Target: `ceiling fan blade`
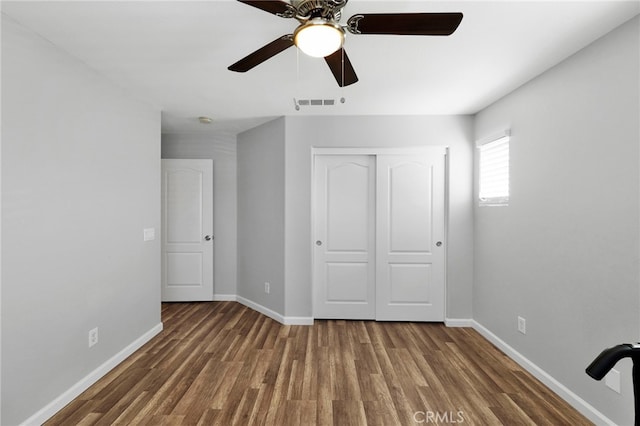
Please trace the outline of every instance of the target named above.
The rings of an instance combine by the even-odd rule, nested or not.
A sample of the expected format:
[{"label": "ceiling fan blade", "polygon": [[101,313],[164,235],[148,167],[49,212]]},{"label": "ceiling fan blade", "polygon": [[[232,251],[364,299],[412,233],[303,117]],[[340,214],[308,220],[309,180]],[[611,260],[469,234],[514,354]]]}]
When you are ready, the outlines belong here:
[{"label": "ceiling fan blade", "polygon": [[342,48],[325,58],[325,60],[332,72],[339,86],[344,87],[356,83],[358,78],[352,65],[344,49]]},{"label": "ceiling fan blade", "polygon": [[384,14],[360,14],[352,16],[347,23],[347,29],[354,34],[378,34],[401,35],[440,35],[444,36],[452,34],[456,30],[462,19],[463,13],[396,13]]},{"label": "ceiling fan blade", "polygon": [[282,1],[278,0],[237,0],[240,2],[257,8],[280,17],[287,18],[292,18],[295,16],[296,12],[295,8],[291,5]]},{"label": "ceiling fan blade", "polygon": [[285,35],[271,42],[228,67],[228,70],[238,72],[246,72],[290,47],[294,45],[292,35]]}]

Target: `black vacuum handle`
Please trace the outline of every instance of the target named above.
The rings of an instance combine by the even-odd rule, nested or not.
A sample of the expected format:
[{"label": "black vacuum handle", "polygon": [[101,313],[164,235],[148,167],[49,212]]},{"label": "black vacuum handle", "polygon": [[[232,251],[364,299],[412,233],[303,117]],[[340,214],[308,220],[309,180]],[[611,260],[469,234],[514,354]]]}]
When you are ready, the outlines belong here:
[{"label": "black vacuum handle", "polygon": [[596,380],[601,380],[614,366],[620,359],[628,357],[640,357],[640,346],[627,343],[625,343],[603,350],[586,369],[587,374]]},{"label": "black vacuum handle", "polygon": [[635,426],[640,426],[640,343],[625,343],[603,350],[586,369],[586,373],[591,377],[597,380],[601,380],[614,366],[620,359],[630,357],[633,362],[633,382],[634,394]]}]

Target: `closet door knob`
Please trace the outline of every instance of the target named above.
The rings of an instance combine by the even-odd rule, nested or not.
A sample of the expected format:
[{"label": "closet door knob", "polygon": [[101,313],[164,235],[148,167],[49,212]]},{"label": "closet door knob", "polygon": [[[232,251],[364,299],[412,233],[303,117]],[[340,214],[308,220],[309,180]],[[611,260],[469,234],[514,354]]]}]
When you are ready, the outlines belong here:
[{"label": "closet door knob", "polygon": [[442,246],[442,242],[441,241],[437,241],[439,242],[436,242],[436,246],[438,247]]},{"label": "closet door knob", "polygon": [[318,240],[314,243],[318,246],[321,246],[322,245],[322,241]]}]

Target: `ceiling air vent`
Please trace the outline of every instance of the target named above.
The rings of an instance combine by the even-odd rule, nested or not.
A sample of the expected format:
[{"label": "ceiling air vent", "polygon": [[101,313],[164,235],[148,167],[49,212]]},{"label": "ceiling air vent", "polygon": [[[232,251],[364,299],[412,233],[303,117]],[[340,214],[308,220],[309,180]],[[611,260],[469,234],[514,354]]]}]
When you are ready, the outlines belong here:
[{"label": "ceiling air vent", "polygon": [[[294,98],[294,105],[296,110],[299,111],[303,107],[311,107],[328,106],[332,106],[336,105],[336,99],[298,99]],[[345,99],[340,97],[340,103],[345,103]]]}]

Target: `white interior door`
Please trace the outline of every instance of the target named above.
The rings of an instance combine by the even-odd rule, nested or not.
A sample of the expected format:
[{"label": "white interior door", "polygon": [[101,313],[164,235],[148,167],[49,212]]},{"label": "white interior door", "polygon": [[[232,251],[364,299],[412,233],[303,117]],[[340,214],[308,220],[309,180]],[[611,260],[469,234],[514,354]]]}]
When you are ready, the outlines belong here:
[{"label": "white interior door", "polygon": [[377,268],[376,318],[380,320],[429,321],[443,321],[445,297],[444,226],[444,149],[429,155],[391,155],[378,157],[377,170]]},{"label": "white interior door", "polygon": [[445,300],[444,211],[445,187],[445,148],[430,148],[417,155],[316,155],[314,165],[314,317],[319,318],[364,319],[417,321],[443,321]]},{"label": "white interior door", "polygon": [[213,301],[213,164],[212,160],[162,159],[162,301]]},{"label": "white interior door", "polygon": [[375,158],[371,156],[356,156],[328,155],[315,157],[315,198],[314,287],[314,316],[320,318],[371,319],[375,318],[375,237]]}]

